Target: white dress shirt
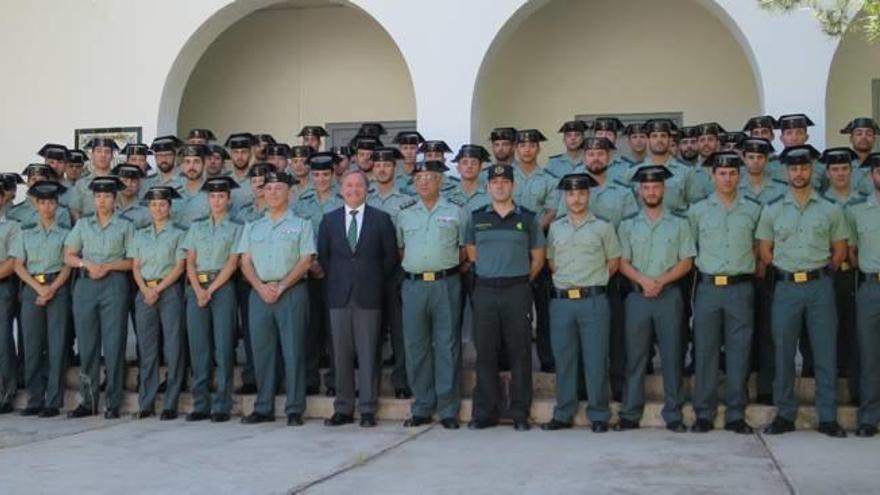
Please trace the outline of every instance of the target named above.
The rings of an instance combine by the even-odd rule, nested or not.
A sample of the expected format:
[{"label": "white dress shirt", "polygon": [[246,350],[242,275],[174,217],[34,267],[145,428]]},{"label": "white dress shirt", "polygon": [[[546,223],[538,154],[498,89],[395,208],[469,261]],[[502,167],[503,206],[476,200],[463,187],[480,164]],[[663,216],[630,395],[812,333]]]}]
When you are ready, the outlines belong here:
[{"label": "white dress shirt", "polygon": [[345,231],[342,233],[347,236],[350,225],[352,220],[352,216],[351,212],[356,211],[355,216],[357,220],[357,239],[359,240],[360,235],[362,230],[364,214],[365,204],[360,204],[362,205],[352,208],[345,204]]}]

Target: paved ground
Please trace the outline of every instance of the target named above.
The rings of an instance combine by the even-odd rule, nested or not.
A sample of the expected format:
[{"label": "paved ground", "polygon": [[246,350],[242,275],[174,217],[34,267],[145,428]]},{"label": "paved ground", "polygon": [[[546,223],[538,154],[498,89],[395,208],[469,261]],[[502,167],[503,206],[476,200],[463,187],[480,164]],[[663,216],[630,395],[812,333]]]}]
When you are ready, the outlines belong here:
[{"label": "paved ground", "polygon": [[451,432],[436,426],[410,430],[392,422],[367,431],[354,425],[331,430],[312,420],[300,428],[289,428],[280,423],[247,427],[234,421],[224,424],[119,420],[44,420],[5,416],[0,419],[0,494],[59,493],[406,493],[636,493],[649,491],[653,493],[880,493],[880,439],[830,439],[812,432],[796,432],[783,437],[741,436],[721,431],[703,435],[670,433],[659,429],[597,435],[582,429],[564,432],[515,432],[507,426],[480,432],[462,430]]}]

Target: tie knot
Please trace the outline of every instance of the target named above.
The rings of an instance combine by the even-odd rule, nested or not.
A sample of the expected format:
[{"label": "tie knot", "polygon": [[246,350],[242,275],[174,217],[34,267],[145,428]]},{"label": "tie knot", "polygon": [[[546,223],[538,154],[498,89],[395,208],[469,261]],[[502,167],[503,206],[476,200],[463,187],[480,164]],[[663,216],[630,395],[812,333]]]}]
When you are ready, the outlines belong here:
[{"label": "tie knot", "polygon": [[358,214],[358,210],[351,210],[350,213],[350,215],[354,217],[355,216]]}]

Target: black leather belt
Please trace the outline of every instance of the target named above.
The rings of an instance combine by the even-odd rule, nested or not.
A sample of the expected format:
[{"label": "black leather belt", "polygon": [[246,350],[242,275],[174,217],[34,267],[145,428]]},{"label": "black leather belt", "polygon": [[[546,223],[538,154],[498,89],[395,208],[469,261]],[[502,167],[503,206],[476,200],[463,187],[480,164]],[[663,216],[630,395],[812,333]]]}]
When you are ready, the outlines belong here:
[{"label": "black leather belt", "polygon": [[51,284],[58,277],[60,272],[56,272],[52,273],[35,273],[30,275],[40,284],[43,285]]},{"label": "black leather belt", "polygon": [[753,280],[755,275],[751,274],[727,275],[719,274],[710,274],[699,272],[699,281],[702,283],[708,283],[717,287],[723,287]]},{"label": "black leather belt", "polygon": [[859,272],[859,278],[861,283],[867,282],[880,283],[880,273],[871,273]]},{"label": "black leather belt", "polygon": [[478,286],[499,288],[508,287],[529,282],[529,278],[528,274],[523,276],[513,277],[495,277],[489,278],[481,277],[477,277],[475,283]]},{"label": "black leather belt", "polygon": [[587,287],[564,289],[559,289],[554,287],[551,291],[551,298],[558,299],[568,299],[572,300],[585,298],[593,296],[605,294],[606,292],[606,287],[602,286],[592,286]]},{"label": "black leather belt", "polygon": [[828,275],[828,270],[824,268],[808,271],[789,272],[775,267],[775,273],[778,281],[785,281],[797,283],[803,283],[818,279]]},{"label": "black leather belt", "polygon": [[405,272],[404,277],[408,280],[415,280],[431,282],[455,275],[459,273],[459,267],[457,266],[442,271],[432,272],[415,273]]}]

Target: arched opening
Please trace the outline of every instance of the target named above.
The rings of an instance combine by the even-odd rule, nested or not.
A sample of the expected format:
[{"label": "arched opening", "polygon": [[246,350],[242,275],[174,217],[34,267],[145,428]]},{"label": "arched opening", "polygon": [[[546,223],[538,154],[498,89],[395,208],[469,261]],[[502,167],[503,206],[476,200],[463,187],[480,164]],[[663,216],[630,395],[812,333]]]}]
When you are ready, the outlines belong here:
[{"label": "arched opening", "polygon": [[[369,14],[347,2],[324,0],[290,0],[279,3],[264,2],[253,10],[254,2],[238,1],[218,12],[195,33],[175,62],[164,90],[159,117],[158,132],[183,132],[192,127],[209,127],[220,137],[239,130],[272,133],[279,141],[292,142],[301,125],[345,124],[367,120],[413,122],[416,115],[415,95],[408,68],[397,46],[383,28]],[[241,11],[242,2],[252,6],[249,12]]]},{"label": "arched opening", "polygon": [[[871,117],[880,122],[880,42],[869,43],[860,33],[850,30],[842,38],[835,52],[830,69],[826,94],[826,138],[828,146],[849,146],[848,136],[840,134],[840,130],[851,120],[856,117]],[[880,142],[874,148],[880,150]]]},{"label": "arched opening", "polygon": [[[671,0],[660,2],[637,0],[618,2],[611,0],[534,0],[522,8],[500,32],[483,62],[476,86],[472,116],[474,140],[485,142],[491,128],[500,125],[535,127],[554,134],[561,122],[581,115],[677,114],[685,124],[714,120],[732,130],[739,130],[747,118],[760,112],[762,100],[760,80],[751,51],[735,24],[715,2],[700,0]],[[551,138],[544,155],[562,151],[561,140]]]}]

